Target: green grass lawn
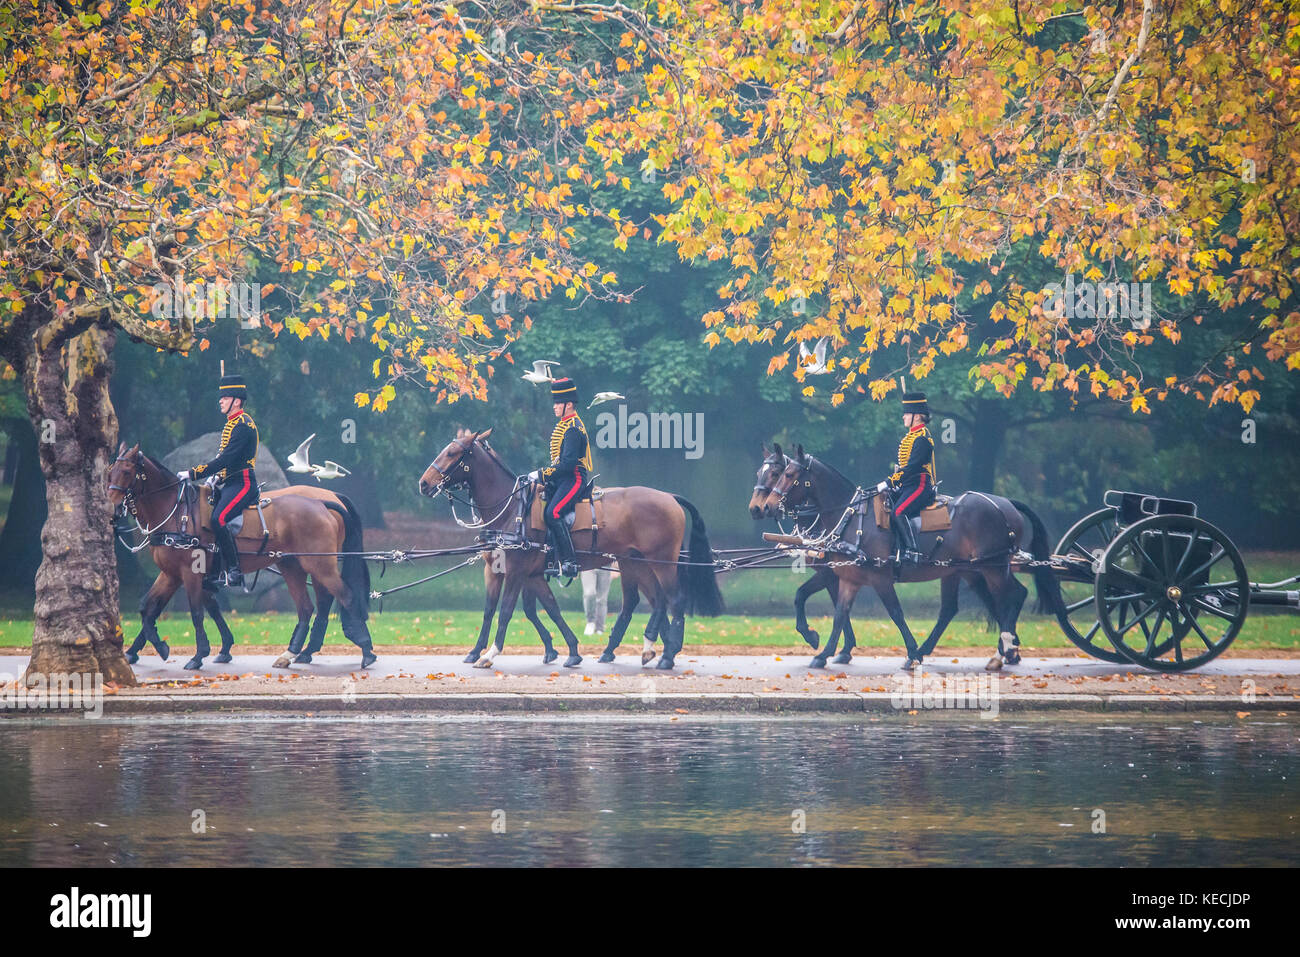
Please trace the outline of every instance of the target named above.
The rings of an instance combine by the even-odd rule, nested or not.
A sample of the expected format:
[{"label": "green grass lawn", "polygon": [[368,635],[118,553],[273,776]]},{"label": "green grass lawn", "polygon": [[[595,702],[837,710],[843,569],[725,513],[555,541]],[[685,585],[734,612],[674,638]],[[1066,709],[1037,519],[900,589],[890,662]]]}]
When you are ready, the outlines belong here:
[{"label": "green grass lawn", "polygon": [[[387,612],[372,615],[369,624],[376,645],[446,645],[469,646],[477,636],[482,613],[462,611],[424,611],[420,612]],[[787,646],[800,641],[790,616],[730,616],[687,619],[686,645]],[[1234,650],[1300,648],[1300,616],[1252,615],[1233,646]],[[281,613],[245,614],[233,611],[227,618],[239,644],[286,645],[296,619],[293,615]],[[1028,648],[1069,648],[1055,620],[1034,615],[1022,619],[1019,635]],[[892,623],[886,617],[857,618],[854,623],[859,645],[870,647],[897,647],[902,643]],[[960,618],[951,625],[940,647],[991,646],[996,638],[978,621]],[[0,648],[30,647],[32,631],[31,619],[0,619]],[[159,620],[159,632],[168,642],[183,646],[193,645],[193,632],[188,615],[172,615]],[[521,611],[511,621],[507,642],[514,647],[539,647],[539,640]],[[624,641],[638,647],[647,616],[636,615]],[[329,645],[349,645],[334,617],[325,641]],[[934,618],[918,616],[909,621],[919,639],[932,626]],[[583,616],[580,612],[564,616],[585,643],[595,643],[603,638],[582,639]],[[809,622],[824,638],[830,634],[830,618],[818,616]],[[129,641],[139,631],[138,618],[128,617],[123,623]],[[205,626],[211,643],[218,644],[217,632],[210,621]],[[559,643],[558,631],[548,623],[548,629]]]},{"label": "green grass lawn", "polygon": [[[373,603],[370,627],[375,643],[383,645],[469,645],[478,636],[482,603],[482,567],[478,564],[386,598],[381,612]],[[686,645],[787,646],[800,641],[793,627],[793,593],[807,575],[785,568],[738,572],[719,576],[730,614],[715,619],[695,618],[687,620]],[[226,616],[240,644],[285,645],[296,620],[293,614],[255,612],[249,596],[236,595]],[[1234,650],[1300,648],[1300,614],[1253,611],[1234,645]],[[874,592],[864,588],[855,603],[853,619],[860,646],[901,647],[901,639]],[[939,599],[937,582],[897,586],[915,636],[922,638],[933,624]],[[962,611],[946,633],[941,646],[991,646],[995,639],[985,626],[973,597],[962,591]],[[9,600],[0,605],[0,648],[29,648],[33,629],[30,606]],[[1257,552],[1245,555],[1248,572],[1257,581],[1274,581],[1300,570],[1300,553]],[[1070,648],[1055,619],[1030,613],[1027,606],[1018,633],[1029,648]],[[456,559],[391,565],[382,579],[375,568],[371,586],[380,591],[455,565]],[[159,632],[170,642],[191,646],[194,637],[188,613],[171,611],[159,619]],[[575,582],[567,588],[554,587],[567,621],[580,636],[584,622],[580,584]],[[518,607],[506,639],[513,646],[537,646],[540,641]],[[830,634],[830,602],[824,592],[809,601],[810,623],[824,638]],[[134,596],[124,596],[123,626],[129,641],[139,631]],[[639,642],[649,610],[643,601],[624,640]],[[326,638],[328,644],[348,644],[335,617]],[[622,600],[617,581],[610,593],[610,625]],[[1089,587],[1069,585],[1067,598],[1087,593]],[[208,623],[209,640],[216,642],[216,630]],[[547,622],[548,628],[558,641],[558,631]]]}]

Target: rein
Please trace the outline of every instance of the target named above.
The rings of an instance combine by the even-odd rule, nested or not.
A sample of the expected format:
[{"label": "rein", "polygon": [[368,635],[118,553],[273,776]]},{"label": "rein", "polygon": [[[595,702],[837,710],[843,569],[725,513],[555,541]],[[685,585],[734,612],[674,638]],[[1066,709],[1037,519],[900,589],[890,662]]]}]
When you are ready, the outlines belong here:
[{"label": "rein", "polygon": [[[109,490],[123,492],[122,507],[130,514],[135,523],[135,528],[128,531],[140,533],[146,537],[137,545],[133,546],[122,540],[121,535],[116,536],[131,553],[137,553],[150,545],[150,536],[163,529],[173,519],[185,498],[187,482],[177,479],[165,485],[140,493],[136,493],[136,486],[144,482],[145,478],[137,460],[133,481],[125,488],[110,483]],[[153,528],[141,524],[136,503],[167,491],[172,488],[177,488],[177,497],[167,515]],[[124,454],[115,460],[116,465],[127,460]]]},{"label": "rein", "polygon": [[[440,494],[445,494],[450,501],[453,520],[461,527],[470,530],[479,530],[490,527],[494,523],[504,514],[522,487],[522,477],[516,476],[511,490],[504,498],[500,509],[491,519],[467,522],[460,519],[455,508],[457,503],[470,508],[472,513],[478,513],[479,509],[471,494],[467,499],[458,498],[452,493],[452,489],[467,481],[470,473],[470,468],[464,461],[472,451],[474,442],[472,438],[467,446],[457,442],[461,449],[460,453],[452,463],[437,486],[429,493],[429,497],[436,497]],[[464,471],[465,475],[452,486],[447,483],[458,466]],[[499,465],[509,475],[509,471],[494,457],[490,456],[495,464]]]}]

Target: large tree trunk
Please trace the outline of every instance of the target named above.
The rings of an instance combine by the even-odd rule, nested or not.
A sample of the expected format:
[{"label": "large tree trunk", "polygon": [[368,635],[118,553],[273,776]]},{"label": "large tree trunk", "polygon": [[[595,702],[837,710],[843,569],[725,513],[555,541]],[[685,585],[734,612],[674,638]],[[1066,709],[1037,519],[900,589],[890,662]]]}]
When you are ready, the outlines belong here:
[{"label": "large tree trunk", "polygon": [[28,674],[97,673],[120,685],[135,685],[135,676],[124,658],[113,537],[105,477],[117,439],[117,420],[107,393],[115,331],[93,328],[62,343],[46,342],[39,327],[24,355],[23,372],[28,408],[37,437],[47,494],[48,515],[41,537],[44,558],[36,574],[35,628]]},{"label": "large tree trunk", "polygon": [[27,421],[15,419],[11,422],[9,449],[16,451],[13,492],[4,528],[0,535],[0,554],[5,558],[0,570],[0,589],[22,592],[30,596],[33,592],[36,572],[41,560],[40,534],[46,515],[46,494],[39,459],[37,437]]}]

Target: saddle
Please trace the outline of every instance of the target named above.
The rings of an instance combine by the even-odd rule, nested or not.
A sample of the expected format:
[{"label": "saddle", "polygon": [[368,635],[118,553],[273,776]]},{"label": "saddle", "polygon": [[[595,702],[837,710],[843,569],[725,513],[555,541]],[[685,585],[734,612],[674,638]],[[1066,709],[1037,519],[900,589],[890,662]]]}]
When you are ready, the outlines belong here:
[{"label": "saddle", "polygon": [[[920,532],[944,531],[951,528],[951,516],[949,507],[952,500],[951,496],[937,494],[935,502],[921,510],[919,514],[908,519],[914,523],[919,523],[918,528]],[[890,511],[884,495],[880,494],[873,497],[874,512],[877,528],[890,529]]]},{"label": "saddle", "polygon": [[[598,530],[603,523],[604,513],[602,501],[604,490],[595,486],[590,479],[580,491],[577,503],[574,509],[564,517],[571,535],[575,532],[589,530]],[[530,512],[530,529],[534,531],[546,531],[544,512],[546,503],[543,490],[538,486],[531,503]]]}]

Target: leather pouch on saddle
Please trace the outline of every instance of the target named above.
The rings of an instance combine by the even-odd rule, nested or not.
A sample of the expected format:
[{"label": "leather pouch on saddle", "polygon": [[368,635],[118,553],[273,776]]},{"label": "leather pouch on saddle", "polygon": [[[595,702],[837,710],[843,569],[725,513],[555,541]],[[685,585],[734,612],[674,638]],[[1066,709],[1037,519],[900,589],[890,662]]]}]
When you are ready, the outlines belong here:
[{"label": "leather pouch on saddle", "polygon": [[[912,518],[913,523],[919,520],[919,532],[943,531],[952,527],[949,506],[952,497],[939,495],[933,504],[921,510],[918,516]],[[884,494],[873,497],[874,514],[878,529],[890,529],[890,513]]]}]

